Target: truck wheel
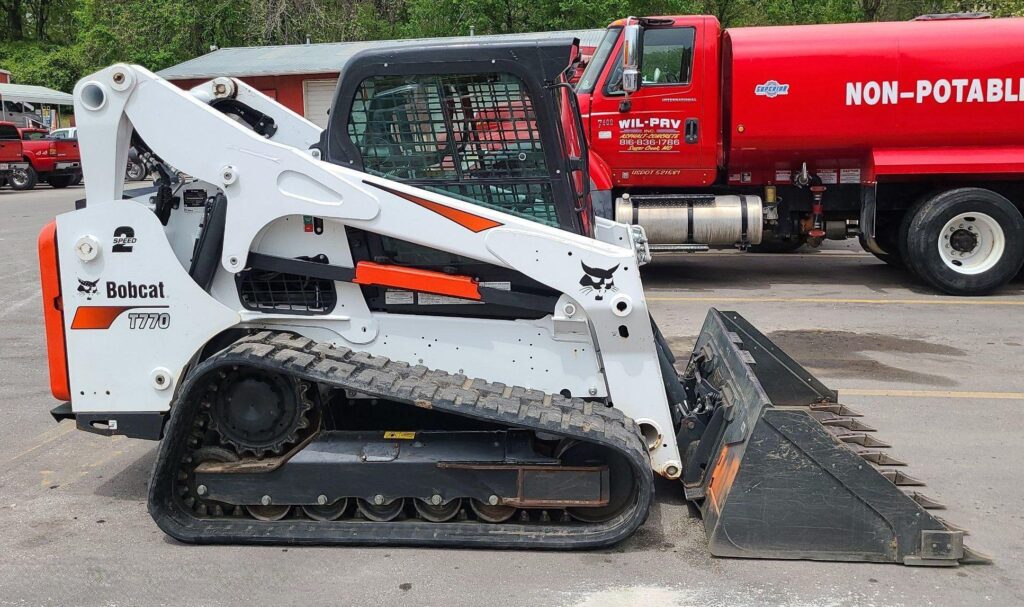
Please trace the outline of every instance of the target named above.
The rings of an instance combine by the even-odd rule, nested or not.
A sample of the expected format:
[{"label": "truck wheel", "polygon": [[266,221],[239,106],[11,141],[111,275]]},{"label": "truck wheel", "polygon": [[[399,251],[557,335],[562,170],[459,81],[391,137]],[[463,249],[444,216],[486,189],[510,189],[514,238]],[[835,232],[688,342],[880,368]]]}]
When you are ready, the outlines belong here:
[{"label": "truck wheel", "polygon": [[76,173],[74,176],[73,180],[71,185],[78,185],[82,183],[83,177],[83,173]]},{"label": "truck wheel", "polygon": [[29,166],[23,171],[13,171],[10,178],[10,182],[12,189],[20,191],[30,190],[34,188],[38,181],[38,176],[33,167]]},{"label": "truck wheel", "polygon": [[74,175],[62,175],[60,176],[52,176],[47,181],[52,188],[59,189],[66,188],[74,182]]},{"label": "truck wheel", "polygon": [[759,244],[750,246],[748,250],[753,253],[769,253],[774,254],[783,253],[787,253],[795,251],[805,244],[805,238],[798,236],[792,236],[787,239],[780,238],[771,234],[765,234]]},{"label": "truck wheel", "polygon": [[940,193],[918,204],[905,218],[906,238],[904,258],[911,269],[930,284],[947,293],[957,295],[977,295],[990,292],[1014,278],[1024,263],[1024,216],[1009,200],[997,193],[982,188],[960,188]]}]

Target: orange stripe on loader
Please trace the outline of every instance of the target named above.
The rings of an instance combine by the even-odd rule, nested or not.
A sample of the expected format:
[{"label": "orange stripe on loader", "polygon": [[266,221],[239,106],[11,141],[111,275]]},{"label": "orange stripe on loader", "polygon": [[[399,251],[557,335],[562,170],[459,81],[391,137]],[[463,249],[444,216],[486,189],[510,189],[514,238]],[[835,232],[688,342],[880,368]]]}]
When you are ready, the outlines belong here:
[{"label": "orange stripe on loader", "polygon": [[77,309],[71,327],[74,330],[97,330],[108,329],[117,317],[125,311],[138,306],[82,306]]},{"label": "orange stripe on loader", "polygon": [[450,220],[476,233],[503,225],[502,223],[478,216],[471,213],[449,207],[442,204],[386,187],[382,185],[364,181],[367,184],[400,197],[441,215]]}]

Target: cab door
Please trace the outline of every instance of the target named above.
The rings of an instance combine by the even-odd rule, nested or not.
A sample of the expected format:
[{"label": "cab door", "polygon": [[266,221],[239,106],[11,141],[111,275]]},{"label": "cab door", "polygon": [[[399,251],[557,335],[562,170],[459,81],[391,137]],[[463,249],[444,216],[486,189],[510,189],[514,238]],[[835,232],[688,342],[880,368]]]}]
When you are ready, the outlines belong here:
[{"label": "cab door", "polygon": [[611,167],[613,182],[617,187],[678,186],[707,185],[715,181],[717,174],[717,153],[719,129],[718,22],[713,17],[641,19],[640,68],[641,84],[635,93],[628,95],[622,91],[622,35],[603,76],[592,94],[590,120],[591,148]]}]

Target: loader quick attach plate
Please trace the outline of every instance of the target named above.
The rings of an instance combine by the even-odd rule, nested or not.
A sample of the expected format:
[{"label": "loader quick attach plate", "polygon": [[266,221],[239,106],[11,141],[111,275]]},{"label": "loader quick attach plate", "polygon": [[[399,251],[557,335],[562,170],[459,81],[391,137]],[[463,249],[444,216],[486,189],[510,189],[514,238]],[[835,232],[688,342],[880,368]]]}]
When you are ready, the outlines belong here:
[{"label": "loader quick attach plate", "polygon": [[[241,339],[199,364],[186,378],[172,408],[149,491],[149,512],[161,529],[178,540],[197,543],[312,544],[383,545],[571,549],[605,547],[629,537],[646,519],[654,493],[648,453],[636,424],[617,410],[597,403],[474,379],[315,342],[291,333],[263,331]],[[607,449],[625,462],[634,482],[624,508],[602,522],[561,521],[482,523],[477,521],[427,522],[419,520],[370,521],[366,520],[312,520],[297,518],[258,521],[251,518],[204,516],[181,502],[182,479],[189,476],[183,465],[192,458],[201,439],[203,399],[220,376],[234,367],[249,367],[277,373],[327,388],[339,388],[409,406],[480,420],[508,428],[540,432]],[[553,488],[550,473],[538,474],[534,466],[523,465],[513,471],[525,486],[511,505],[535,505],[536,500],[554,494],[564,497],[566,485],[579,481],[585,494],[578,502],[598,504],[607,501],[608,474],[600,467],[561,468],[561,474],[584,473],[576,481],[562,477]],[[343,454],[347,449],[343,434],[321,438],[329,444],[311,443],[309,447]],[[211,482],[210,489],[235,493],[220,495],[223,499],[252,497],[241,483],[215,488]],[[216,480],[209,472],[233,467],[204,465],[195,471]],[[399,451],[369,455],[375,459],[399,459]],[[310,463],[304,455],[283,465],[305,467]],[[340,493],[343,489],[327,483],[322,486]],[[322,469],[301,472],[322,477]],[[292,501],[310,497],[292,494]]]},{"label": "loader quick attach plate", "polygon": [[889,446],[874,438],[857,414],[835,401],[837,396],[736,313],[711,310],[699,337],[686,375],[705,378],[720,391],[719,420],[707,423],[707,432],[690,446],[684,483],[688,498],[699,502],[711,552],[718,556],[792,559],[891,562],[913,565],[952,565],[989,560],[963,546],[964,531],[953,528],[927,510],[939,505],[918,493],[905,493],[901,486],[923,484],[892,467],[903,464],[880,449]]}]

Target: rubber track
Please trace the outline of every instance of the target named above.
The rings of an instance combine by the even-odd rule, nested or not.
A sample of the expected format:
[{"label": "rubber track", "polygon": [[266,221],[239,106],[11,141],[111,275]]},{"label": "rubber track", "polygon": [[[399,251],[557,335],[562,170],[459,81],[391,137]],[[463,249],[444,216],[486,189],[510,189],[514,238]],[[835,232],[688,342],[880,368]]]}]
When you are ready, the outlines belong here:
[{"label": "rubber track", "polygon": [[[161,529],[175,539],[192,543],[304,544],[439,546],[565,549],[597,548],[614,544],[631,535],[646,519],[654,493],[649,457],[636,424],[618,410],[596,403],[480,380],[320,343],[291,333],[263,331],[241,339],[198,365],[181,386],[160,449],[149,492],[149,512]],[[620,515],[604,523],[507,523],[460,522],[433,523],[415,520],[379,522],[345,520],[325,522],[286,519],[274,522],[232,518],[198,518],[173,496],[178,465],[186,454],[191,430],[206,387],[222,366],[245,365],[283,373],[304,380],[353,390],[372,396],[477,419],[594,442],[622,453],[634,468],[635,500]]]}]

